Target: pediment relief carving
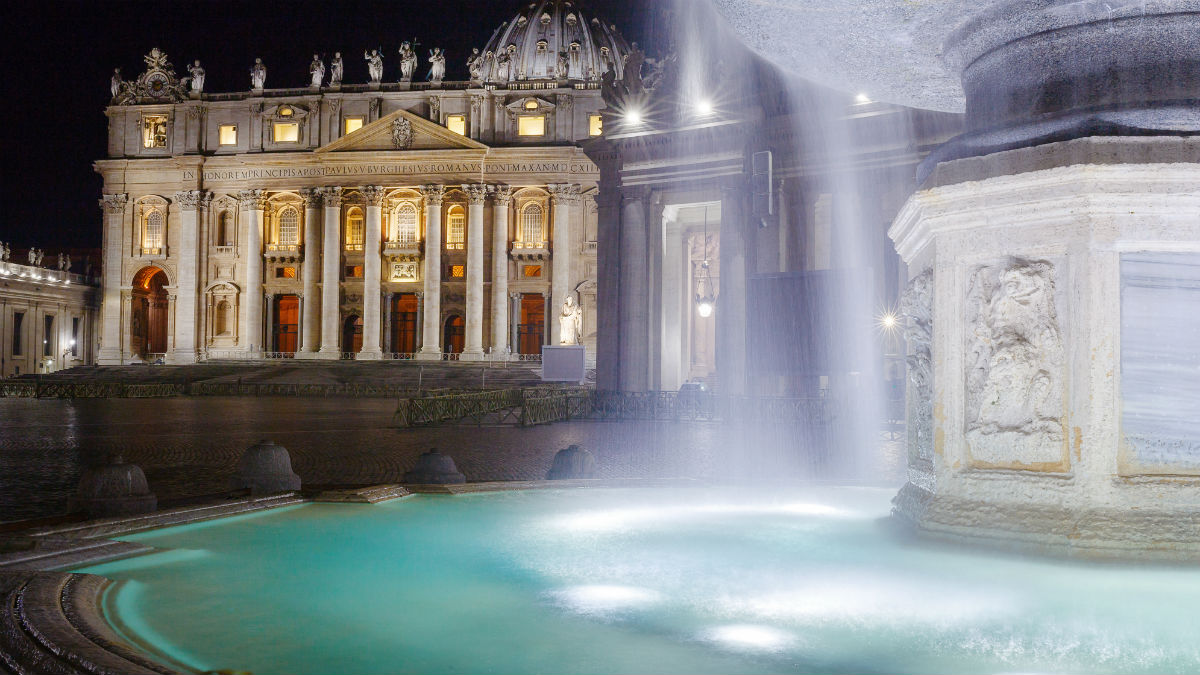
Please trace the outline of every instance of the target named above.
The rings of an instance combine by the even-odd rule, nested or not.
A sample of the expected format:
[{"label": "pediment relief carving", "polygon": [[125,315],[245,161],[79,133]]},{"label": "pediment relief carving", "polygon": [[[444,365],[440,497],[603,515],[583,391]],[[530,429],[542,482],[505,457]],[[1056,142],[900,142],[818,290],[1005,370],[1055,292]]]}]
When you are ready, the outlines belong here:
[{"label": "pediment relief carving", "polygon": [[481,150],[488,149],[485,144],[459,135],[440,125],[407,111],[400,110],[385,116],[318,149],[317,153],[334,152],[428,150],[453,150],[460,149]]}]

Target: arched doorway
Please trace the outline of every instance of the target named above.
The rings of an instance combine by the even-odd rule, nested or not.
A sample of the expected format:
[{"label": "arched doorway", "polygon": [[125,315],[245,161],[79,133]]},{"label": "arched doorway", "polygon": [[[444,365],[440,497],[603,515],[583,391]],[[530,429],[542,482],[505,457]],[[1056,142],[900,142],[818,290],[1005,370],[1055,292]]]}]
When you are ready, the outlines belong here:
[{"label": "arched doorway", "polygon": [[129,331],[131,352],[145,360],[153,355],[162,355],[166,353],[168,341],[168,295],[165,288],[168,283],[167,275],[162,269],[155,267],[145,267],[134,276],[132,292],[130,326]]},{"label": "arched doorway", "polygon": [[274,347],[273,351],[284,354],[294,354],[298,347],[299,297],[295,295],[284,295],[278,297],[276,301],[274,327]]},{"label": "arched doorway", "polygon": [[443,349],[445,354],[460,354],[464,351],[465,328],[465,323],[463,317],[459,315],[452,315],[445,321],[444,330]]},{"label": "arched doorway", "polygon": [[355,354],[362,350],[363,330],[363,326],[362,317],[355,315],[351,315],[346,318],[343,325],[342,346],[343,353]]}]

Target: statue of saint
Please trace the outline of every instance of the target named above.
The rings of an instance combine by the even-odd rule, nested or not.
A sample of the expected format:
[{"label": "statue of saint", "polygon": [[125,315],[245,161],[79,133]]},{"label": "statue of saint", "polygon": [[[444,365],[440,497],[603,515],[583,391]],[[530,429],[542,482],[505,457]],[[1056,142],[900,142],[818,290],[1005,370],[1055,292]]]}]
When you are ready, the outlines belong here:
[{"label": "statue of saint", "polygon": [[436,85],[440,84],[444,79],[446,68],[446,59],[442,48],[434,48],[430,53],[429,62],[431,66],[428,77],[429,81]]},{"label": "statue of saint", "polygon": [[192,93],[199,94],[203,92],[205,81],[206,71],[202,68],[199,60],[195,60],[193,64],[186,68],[191,75],[191,89]]},{"label": "statue of saint", "polygon": [[484,60],[478,48],[473,48],[472,54],[467,61],[467,65],[471,81],[477,84],[482,83],[483,73],[483,66]]},{"label": "statue of saint", "polygon": [[340,85],[343,79],[344,67],[343,60],[340,52],[336,52],[330,64],[331,70],[331,74],[330,85]]},{"label": "statue of saint", "polygon": [[370,81],[371,84],[377,84],[381,82],[383,75],[383,59],[377,50],[372,49],[369,53],[364,50],[364,58],[367,62]]},{"label": "statue of saint", "polygon": [[418,59],[416,53],[413,49],[411,42],[405,40],[402,44],[399,50],[400,57],[401,77],[401,82],[411,82],[417,65]]},{"label": "statue of saint", "polygon": [[326,70],[324,63],[320,59],[318,54],[314,54],[309,68],[311,80],[309,86],[315,89],[321,86]]},{"label": "statue of saint", "polygon": [[120,91],[122,82],[120,72],[120,68],[115,68],[111,80],[110,86],[112,97],[115,99]]},{"label": "statue of saint", "polygon": [[511,72],[511,59],[508,51],[503,51],[498,54],[496,61],[495,75],[494,80],[502,83],[509,81]]},{"label": "statue of saint", "polygon": [[252,88],[261,91],[264,87],[267,74],[267,70],[261,58],[256,58],[255,63],[251,70]]},{"label": "statue of saint", "polygon": [[558,54],[555,72],[556,79],[563,80],[568,78],[569,74],[569,62],[567,52],[563,51]]},{"label": "statue of saint", "polygon": [[582,334],[582,307],[577,304],[572,296],[568,295],[562,306],[559,317],[560,335],[560,345],[578,345]]}]

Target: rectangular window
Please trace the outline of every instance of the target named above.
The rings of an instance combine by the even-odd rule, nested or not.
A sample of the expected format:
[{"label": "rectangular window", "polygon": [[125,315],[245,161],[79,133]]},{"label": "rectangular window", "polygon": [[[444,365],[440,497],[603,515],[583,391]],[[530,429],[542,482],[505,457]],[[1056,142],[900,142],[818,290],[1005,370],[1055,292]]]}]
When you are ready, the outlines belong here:
[{"label": "rectangular window", "polygon": [[296,267],[280,267],[275,269],[275,278],[284,279],[296,279]]},{"label": "rectangular window", "polygon": [[54,355],[54,342],[53,338],[54,320],[54,316],[50,315],[44,315],[43,346],[43,357],[50,357]]},{"label": "rectangular window", "polygon": [[237,145],[237,126],[233,124],[225,124],[219,126],[219,145],[224,146],[232,146]]},{"label": "rectangular window", "polygon": [[167,148],[167,116],[163,115],[147,115],[142,118],[143,143],[145,148]]},{"label": "rectangular window", "polygon": [[535,116],[523,115],[518,118],[518,134],[521,136],[543,136],[545,133],[545,116]]},{"label": "rectangular window", "polygon": [[542,265],[525,265],[523,268],[523,276],[529,278],[540,278],[542,275]]},{"label": "rectangular window", "polygon": [[12,329],[12,356],[21,356],[23,353],[23,325],[24,313],[20,312],[15,312],[13,316]]},{"label": "rectangular window", "polygon": [[465,278],[465,265],[451,265],[451,278]]},{"label": "rectangular window", "polygon": [[354,266],[346,266],[344,272],[345,270],[345,278],[363,278],[363,266],[359,265]]},{"label": "rectangular window", "polygon": [[72,317],[72,326],[70,346],[71,354],[74,358],[78,356],[78,344],[79,340],[80,318],[76,317]]},{"label": "rectangular window", "polygon": [[603,134],[603,119],[602,115],[597,114],[589,116],[589,136],[599,136]]},{"label": "rectangular window", "polygon": [[356,131],[364,126],[364,119],[361,117],[345,117],[343,123],[344,131],[343,135],[347,135]]},{"label": "rectangular window", "polygon": [[277,143],[294,143],[299,141],[299,123],[295,122],[275,122],[273,125],[273,140]]},{"label": "rectangular window", "polygon": [[466,119],[465,115],[449,115],[446,119],[446,127],[451,131],[460,135],[466,136]]}]

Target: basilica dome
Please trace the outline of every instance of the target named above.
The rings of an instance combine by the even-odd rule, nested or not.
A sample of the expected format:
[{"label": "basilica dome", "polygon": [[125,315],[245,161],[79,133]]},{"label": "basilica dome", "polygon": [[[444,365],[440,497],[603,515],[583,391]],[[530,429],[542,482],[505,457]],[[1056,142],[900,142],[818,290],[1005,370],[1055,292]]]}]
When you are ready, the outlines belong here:
[{"label": "basilica dome", "polygon": [[614,25],[588,13],[577,0],[540,0],[529,4],[512,19],[498,28],[482,51],[477,71],[472,73],[474,80],[499,83],[528,80],[599,80],[612,63],[620,79],[630,46]]}]

